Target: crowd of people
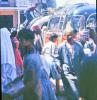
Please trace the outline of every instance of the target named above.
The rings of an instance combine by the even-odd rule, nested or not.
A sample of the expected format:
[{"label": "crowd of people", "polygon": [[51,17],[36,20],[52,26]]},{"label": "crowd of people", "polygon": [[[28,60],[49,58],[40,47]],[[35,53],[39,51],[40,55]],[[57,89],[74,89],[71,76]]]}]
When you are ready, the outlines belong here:
[{"label": "crowd of people", "polygon": [[[51,34],[49,38],[49,43],[48,41],[45,45],[43,42],[43,38],[41,29],[37,26],[34,26],[32,30],[25,28],[22,29],[18,31],[16,30],[10,31],[6,28],[2,28],[0,29],[1,39],[1,70],[2,90],[2,94],[6,94],[7,90],[6,85],[9,84],[17,78],[23,76],[23,81],[24,87],[22,90],[22,97],[24,98],[19,99],[18,97],[17,100],[57,100],[56,93],[58,91],[60,91],[59,86],[59,80],[61,80],[62,79],[66,100],[79,100],[80,96],[82,100],[96,100],[97,98],[97,42],[97,38],[95,39],[97,33],[90,33],[92,32],[90,28],[84,29],[79,31],[73,30],[68,33],[67,32],[66,40],[59,45],[54,44],[58,38],[58,34],[54,33]],[[50,78],[52,78],[57,81],[56,82],[56,92],[55,90],[51,83]],[[6,100],[5,97],[2,99]]]}]

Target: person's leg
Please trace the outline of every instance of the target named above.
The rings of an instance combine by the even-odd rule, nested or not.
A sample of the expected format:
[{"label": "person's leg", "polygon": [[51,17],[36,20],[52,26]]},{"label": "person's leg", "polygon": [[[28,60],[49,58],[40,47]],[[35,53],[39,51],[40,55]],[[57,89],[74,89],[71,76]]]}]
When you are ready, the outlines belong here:
[{"label": "person's leg", "polygon": [[[73,84],[73,82],[70,82],[70,80],[63,74],[65,73],[61,73],[61,77],[63,82],[64,89],[64,93],[66,97],[66,100],[78,100],[77,96],[76,98],[76,93],[75,92],[72,88],[71,85],[71,83]],[[75,85],[72,85],[73,86]]]}]

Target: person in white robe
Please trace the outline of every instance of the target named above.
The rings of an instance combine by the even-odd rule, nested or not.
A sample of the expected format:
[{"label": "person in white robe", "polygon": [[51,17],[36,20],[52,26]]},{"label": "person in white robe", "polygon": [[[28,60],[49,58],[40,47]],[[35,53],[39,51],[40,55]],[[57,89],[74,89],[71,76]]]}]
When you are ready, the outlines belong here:
[{"label": "person in white robe", "polygon": [[1,28],[0,31],[1,37],[0,35],[1,39],[1,79],[2,83],[1,81],[2,86],[1,84],[2,88],[2,92],[5,93],[6,93],[6,88],[5,88],[7,84],[11,82],[16,79],[17,75],[16,74],[16,70],[15,59],[12,45],[10,37],[10,33],[7,28]]}]

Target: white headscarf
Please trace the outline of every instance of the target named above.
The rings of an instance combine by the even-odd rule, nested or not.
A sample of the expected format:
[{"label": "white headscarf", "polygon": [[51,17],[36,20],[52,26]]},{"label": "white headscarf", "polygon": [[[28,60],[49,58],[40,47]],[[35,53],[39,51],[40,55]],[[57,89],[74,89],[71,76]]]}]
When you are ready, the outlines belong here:
[{"label": "white headscarf", "polygon": [[15,59],[12,45],[10,37],[10,33],[7,28],[2,28],[1,31],[1,64],[5,64],[8,63],[12,65],[13,65],[14,68],[15,66],[15,60],[13,59]]},{"label": "white headscarf", "polygon": [[[1,59],[2,71],[3,69],[2,75],[6,74],[6,71],[7,67],[4,65],[8,64],[11,66],[8,68],[10,72],[11,69],[11,72],[7,73],[7,75],[11,78],[9,79],[13,80],[17,77],[16,72],[15,59],[12,45],[10,37],[10,33],[7,28],[2,28],[0,29],[1,39]],[[5,66],[5,68],[2,67]]]}]

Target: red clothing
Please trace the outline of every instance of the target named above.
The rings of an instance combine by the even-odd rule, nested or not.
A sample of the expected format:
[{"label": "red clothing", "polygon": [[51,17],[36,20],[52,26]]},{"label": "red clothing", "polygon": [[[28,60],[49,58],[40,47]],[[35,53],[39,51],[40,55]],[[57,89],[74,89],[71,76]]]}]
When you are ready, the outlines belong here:
[{"label": "red clothing", "polygon": [[15,58],[15,62],[17,67],[22,67],[23,65],[23,61],[18,48],[19,48],[19,40],[18,42],[17,38],[13,38],[12,40],[15,45],[14,50]]}]

